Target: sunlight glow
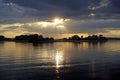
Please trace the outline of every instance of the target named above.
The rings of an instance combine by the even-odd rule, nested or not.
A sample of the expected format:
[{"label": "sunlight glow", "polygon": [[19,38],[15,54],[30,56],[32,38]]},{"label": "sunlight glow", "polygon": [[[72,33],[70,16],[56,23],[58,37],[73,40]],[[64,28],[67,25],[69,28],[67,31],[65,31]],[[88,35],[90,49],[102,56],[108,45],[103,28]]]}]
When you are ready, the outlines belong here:
[{"label": "sunlight glow", "polygon": [[[30,27],[35,26],[43,28],[51,28],[49,27],[54,28],[64,28],[65,26],[64,27],[65,22],[70,21],[70,19],[56,18],[55,18],[50,21],[43,21],[31,22],[23,24],[26,25]],[[17,25],[19,25],[18,23]]]},{"label": "sunlight glow", "polygon": [[46,27],[50,24],[47,22],[41,22],[41,23],[43,27]]},{"label": "sunlight glow", "polygon": [[54,21],[55,24],[61,24],[65,21],[63,19],[55,18]]},{"label": "sunlight glow", "polygon": [[0,25],[2,27],[11,27],[16,26],[20,27],[24,25],[25,24],[19,23],[14,23],[12,24],[8,24]]},{"label": "sunlight glow", "polygon": [[36,22],[35,24],[42,27],[47,27],[53,24],[49,22]]},{"label": "sunlight glow", "polygon": [[66,26],[60,25],[56,26],[59,28],[64,28]]},{"label": "sunlight glow", "polygon": [[26,24],[29,26],[32,26],[32,24],[30,23]]}]

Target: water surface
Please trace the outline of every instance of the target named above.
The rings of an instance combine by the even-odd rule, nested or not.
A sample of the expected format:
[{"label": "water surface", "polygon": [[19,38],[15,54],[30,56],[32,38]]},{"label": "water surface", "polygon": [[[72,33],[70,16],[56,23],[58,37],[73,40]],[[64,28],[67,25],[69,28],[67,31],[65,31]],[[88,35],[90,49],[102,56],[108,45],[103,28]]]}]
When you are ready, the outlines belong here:
[{"label": "water surface", "polygon": [[120,76],[120,41],[110,41],[106,42],[82,42],[78,43],[66,42],[46,43],[42,44],[22,43],[10,42],[0,42],[0,80],[97,80],[118,80],[120,79],[119,74]]}]

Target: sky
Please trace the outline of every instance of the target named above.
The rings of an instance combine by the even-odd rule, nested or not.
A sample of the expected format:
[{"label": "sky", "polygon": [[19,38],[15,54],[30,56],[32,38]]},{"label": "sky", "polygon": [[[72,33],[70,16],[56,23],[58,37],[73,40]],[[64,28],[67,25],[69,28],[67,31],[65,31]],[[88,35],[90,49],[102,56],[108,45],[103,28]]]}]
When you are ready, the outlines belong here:
[{"label": "sky", "polygon": [[29,34],[41,34],[45,36],[51,36],[55,37],[59,35],[61,37],[68,37],[74,34],[82,35],[85,36],[95,34],[101,34],[107,37],[120,37],[120,0],[0,0],[0,35],[3,35],[7,37],[14,37],[18,35]]}]

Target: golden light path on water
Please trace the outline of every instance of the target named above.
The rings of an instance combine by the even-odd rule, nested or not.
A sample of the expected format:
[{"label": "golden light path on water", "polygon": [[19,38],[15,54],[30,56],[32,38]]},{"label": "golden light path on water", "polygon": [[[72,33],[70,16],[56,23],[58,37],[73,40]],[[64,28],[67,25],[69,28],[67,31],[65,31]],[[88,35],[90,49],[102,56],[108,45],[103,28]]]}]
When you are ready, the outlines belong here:
[{"label": "golden light path on water", "polygon": [[59,73],[59,68],[63,66],[64,57],[63,52],[62,50],[57,50],[56,53],[55,57],[56,67],[56,72]]}]

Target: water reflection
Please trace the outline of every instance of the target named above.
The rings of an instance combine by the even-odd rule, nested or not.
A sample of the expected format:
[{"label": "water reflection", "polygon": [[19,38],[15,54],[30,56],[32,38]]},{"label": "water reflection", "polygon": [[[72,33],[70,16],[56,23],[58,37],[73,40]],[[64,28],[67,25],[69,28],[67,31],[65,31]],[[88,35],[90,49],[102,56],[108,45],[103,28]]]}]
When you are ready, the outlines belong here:
[{"label": "water reflection", "polygon": [[[78,43],[66,42],[46,43],[42,44],[20,43],[10,42],[6,42],[0,43],[0,80],[34,80],[32,79],[39,80],[78,80],[76,79],[90,80],[87,78],[95,79],[93,78],[97,78],[96,80],[99,78],[101,78],[101,80],[110,80],[106,78],[113,76],[114,78],[113,74],[115,74],[119,73],[120,67],[119,69],[120,63],[119,64],[120,60],[120,41],[116,42],[91,42],[82,42]],[[2,76],[6,76],[4,77],[1,79]],[[112,72],[108,72],[111,71],[112,69]]]},{"label": "water reflection", "polygon": [[57,50],[56,53],[55,57],[56,63],[56,67],[58,71],[59,67],[62,67],[63,65],[64,57],[63,59],[64,55],[63,57],[63,52],[60,48],[60,50]]}]

